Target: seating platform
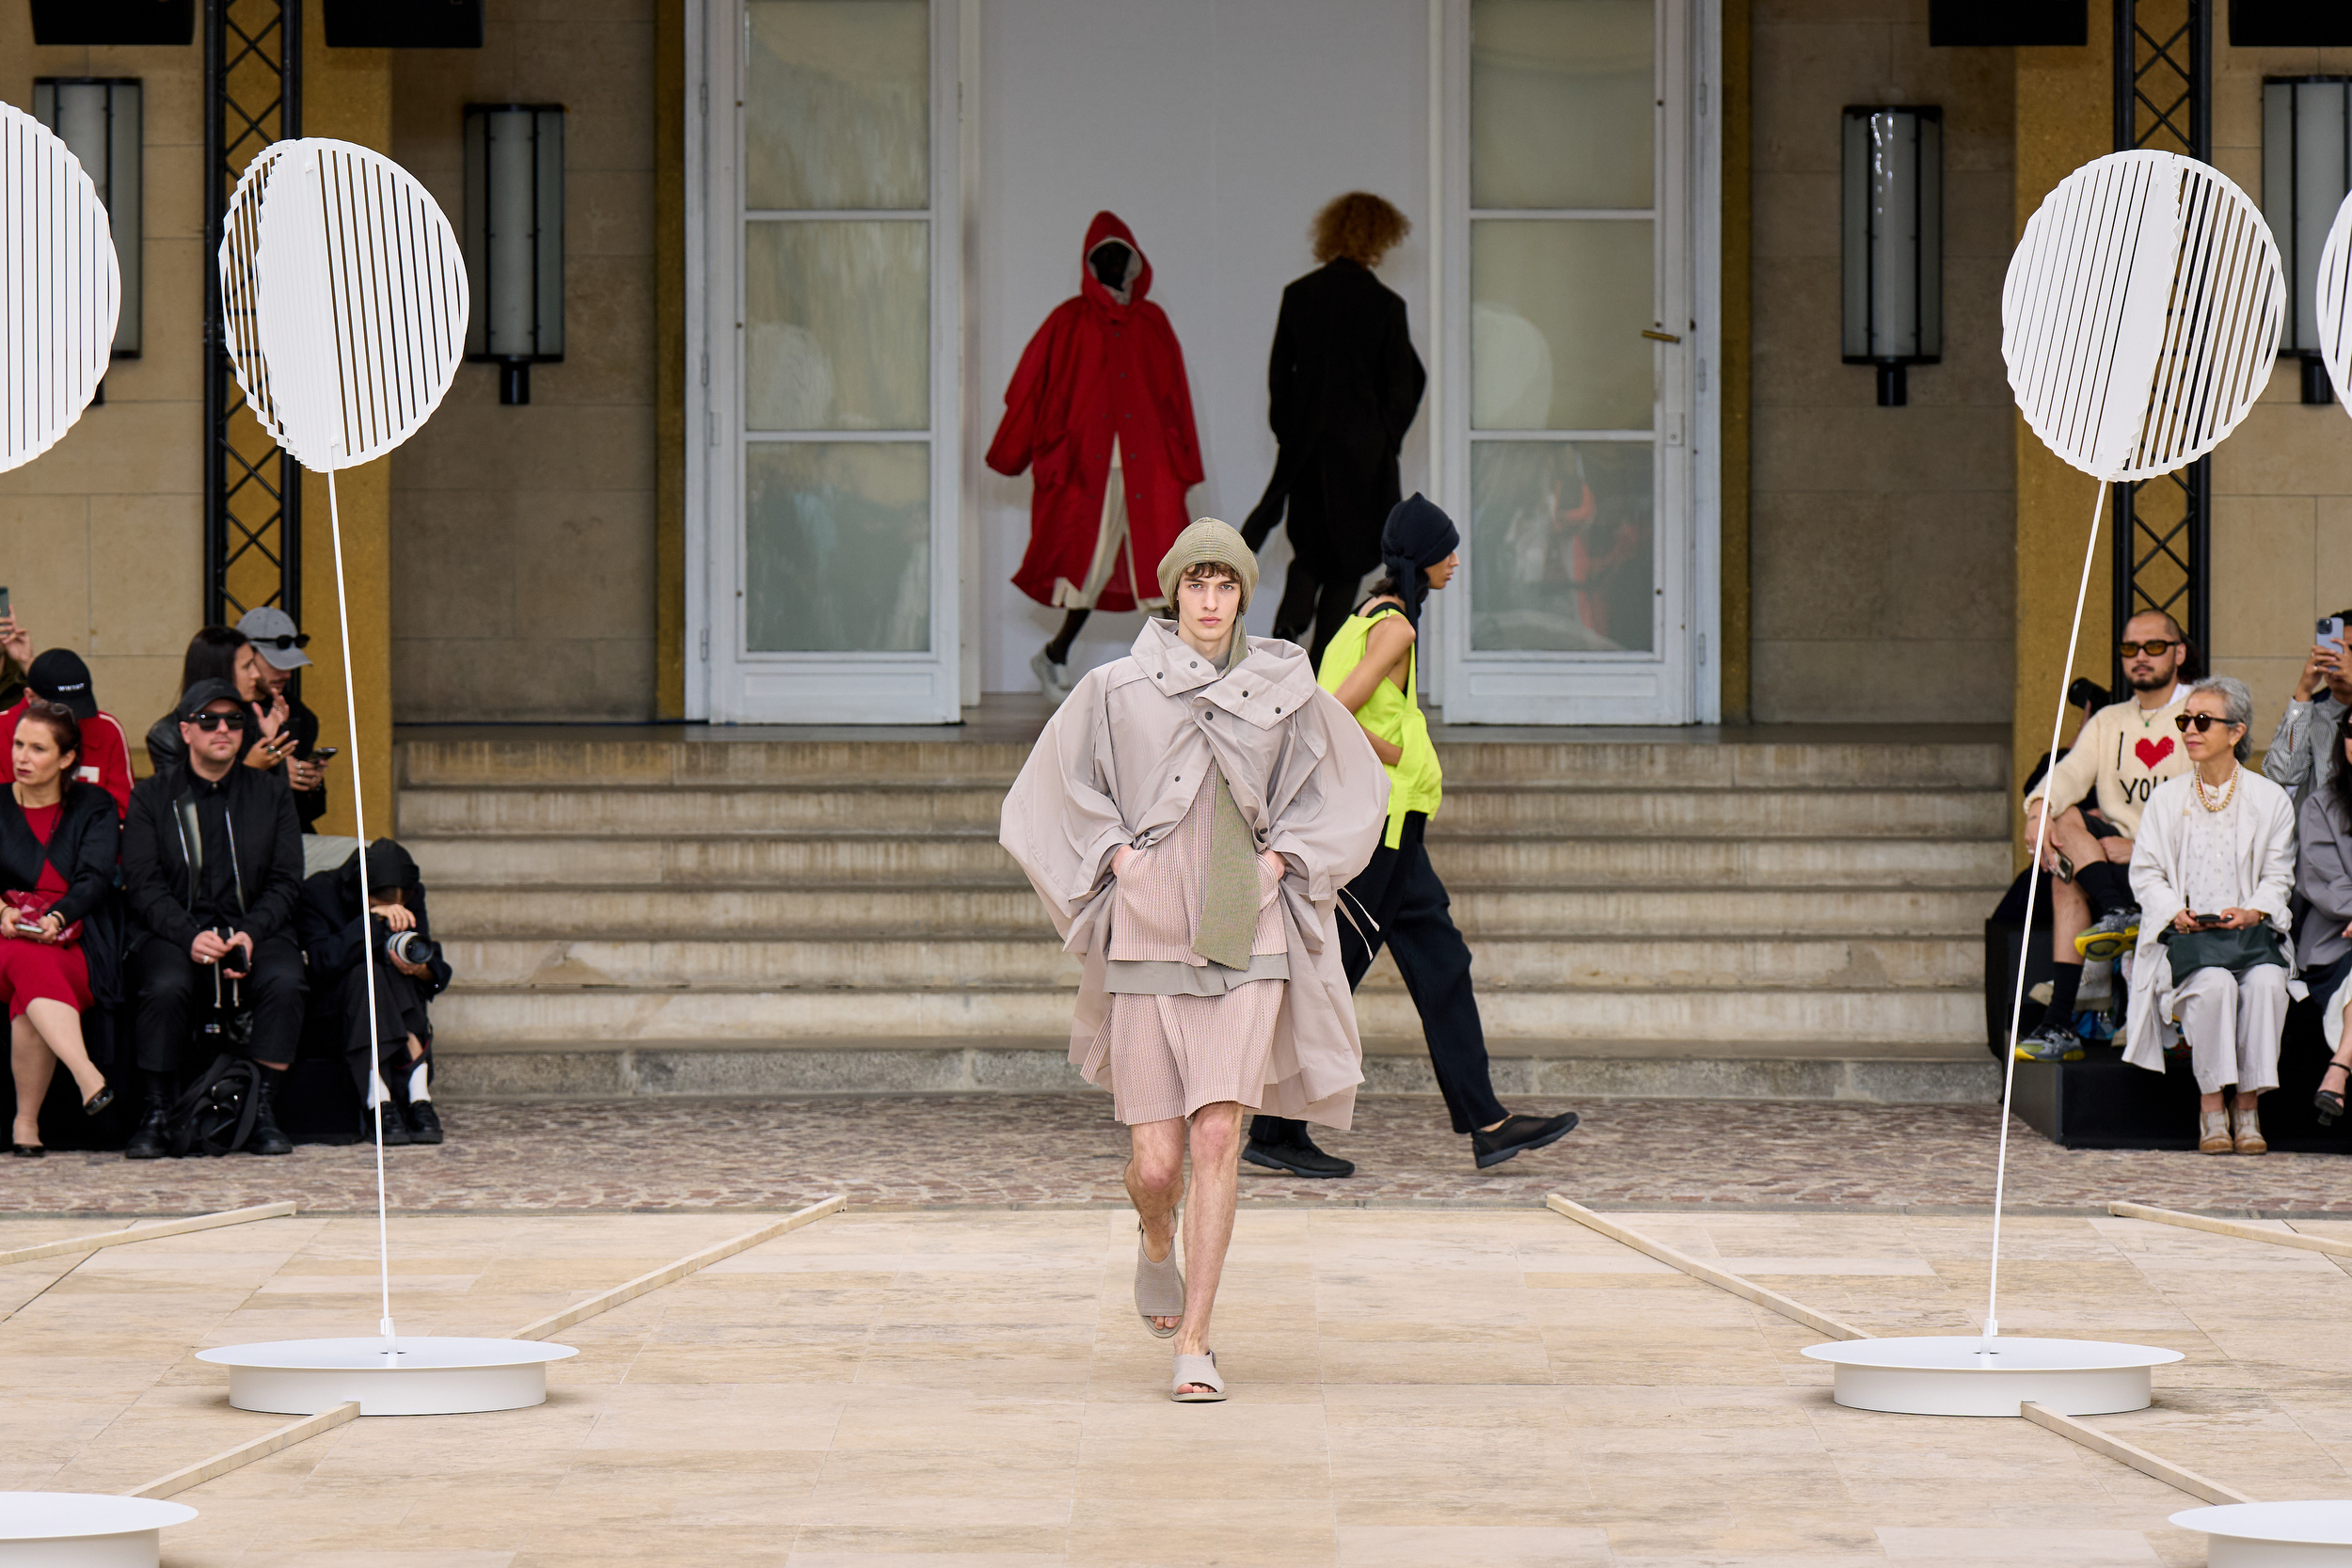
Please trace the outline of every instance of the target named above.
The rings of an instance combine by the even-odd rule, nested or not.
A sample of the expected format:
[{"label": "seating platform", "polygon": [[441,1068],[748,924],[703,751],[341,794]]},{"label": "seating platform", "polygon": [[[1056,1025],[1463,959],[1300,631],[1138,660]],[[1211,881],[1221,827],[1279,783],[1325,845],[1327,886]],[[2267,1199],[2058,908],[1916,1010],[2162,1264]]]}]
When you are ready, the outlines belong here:
[{"label": "seating platform", "polygon": [[[2127,1065],[2119,1047],[2093,1043],[2081,1062],[2017,1064],[2011,1109],[2027,1123],[2062,1148],[2092,1149],[2194,1149],[2196,1143],[2198,1088],[2185,1053],[2172,1053],[2162,1076]],[[2320,1128],[2312,1098],[2328,1058],[2317,1008],[2306,1002],[2292,1006],[2281,1050],[2280,1086],[2261,1099],[2263,1130],[2273,1151],[2352,1154],[2352,1117]]]}]

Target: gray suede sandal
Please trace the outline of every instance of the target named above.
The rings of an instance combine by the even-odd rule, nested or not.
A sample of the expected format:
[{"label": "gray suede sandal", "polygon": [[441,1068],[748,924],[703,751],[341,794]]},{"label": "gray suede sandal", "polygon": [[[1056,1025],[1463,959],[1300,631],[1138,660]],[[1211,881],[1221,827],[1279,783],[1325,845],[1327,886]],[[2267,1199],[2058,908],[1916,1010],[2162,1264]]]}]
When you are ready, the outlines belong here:
[{"label": "gray suede sandal", "polygon": [[[1217,1402],[1227,1398],[1224,1383],[1216,1368],[1215,1351],[1195,1356],[1180,1353],[1175,1355],[1171,1397],[1176,1402]],[[1186,1386],[1200,1386],[1188,1391]]]},{"label": "gray suede sandal", "polygon": [[1156,1338],[1170,1338],[1178,1333],[1180,1324],[1162,1328],[1152,1322],[1154,1317],[1172,1317],[1181,1319],[1184,1311],[1185,1287],[1177,1262],[1173,1235],[1168,1256],[1157,1262],[1150,1259],[1139,1224],[1135,1286],[1135,1300],[1137,1312],[1148,1330]]}]

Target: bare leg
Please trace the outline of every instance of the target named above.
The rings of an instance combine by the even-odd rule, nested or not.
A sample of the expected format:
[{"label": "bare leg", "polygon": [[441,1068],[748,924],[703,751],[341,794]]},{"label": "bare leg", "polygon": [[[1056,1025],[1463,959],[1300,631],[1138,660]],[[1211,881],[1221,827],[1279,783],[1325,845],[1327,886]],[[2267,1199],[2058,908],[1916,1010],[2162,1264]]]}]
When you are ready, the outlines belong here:
[{"label": "bare leg", "polygon": [[2091,925],[2090,903],[2080,888],[2072,882],[2059,882],[2054,879],[2051,884],[2053,934],[2052,955],[2054,962],[2078,966],[2084,961],[2074,945],[2075,939]]},{"label": "bare leg", "polygon": [[64,1002],[45,998],[29,1001],[25,1016],[58,1061],[64,1064],[74,1079],[82,1099],[87,1101],[105,1085],[106,1079],[90,1059],[85,1043],[79,1012]]},{"label": "bare leg", "polygon": [[[1131,1126],[1132,1158],[1124,1173],[1124,1183],[1141,1223],[1147,1255],[1155,1262],[1166,1260],[1175,1243],[1175,1218],[1184,1193],[1184,1119],[1173,1118]],[[1163,1329],[1176,1326],[1181,1320],[1156,1316],[1152,1323]]]},{"label": "bare leg", "polygon": [[[2342,1096],[2352,1086],[2352,996],[2347,996],[2344,1010],[2345,1017],[2340,1035],[2341,1042],[2323,1075],[2320,1089],[2331,1089]],[[2328,1074],[2342,1074],[2331,1085]]]},{"label": "bare leg", "polygon": [[1203,1107],[1191,1117],[1192,1192],[1184,1213],[1186,1310],[1175,1347],[1178,1354],[1200,1354],[1207,1353],[1211,1315],[1234,1223],[1243,1108],[1233,1101],[1220,1101]]},{"label": "bare leg", "polygon": [[13,1143],[30,1146],[40,1146],[39,1114],[53,1078],[56,1060],[28,1018],[20,1016],[11,1022],[11,1066],[16,1096],[16,1107],[12,1127]]}]

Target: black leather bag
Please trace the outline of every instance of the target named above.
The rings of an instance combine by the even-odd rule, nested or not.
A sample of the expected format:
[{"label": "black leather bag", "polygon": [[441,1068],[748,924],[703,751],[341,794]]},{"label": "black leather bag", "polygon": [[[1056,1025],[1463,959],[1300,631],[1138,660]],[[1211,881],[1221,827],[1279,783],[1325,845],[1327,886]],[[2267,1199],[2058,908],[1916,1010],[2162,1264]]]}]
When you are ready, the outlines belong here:
[{"label": "black leather bag", "polygon": [[2172,982],[2176,987],[2184,983],[2190,974],[2201,968],[2222,968],[2238,976],[2264,964],[2287,968],[2281,937],[2274,927],[2265,923],[2243,929],[2206,929],[2185,932],[2168,928],[2159,938],[2168,949]]},{"label": "black leather bag", "polygon": [[258,1116],[259,1069],[249,1060],[222,1053],[167,1111],[165,1132],[167,1146],[173,1157],[219,1156],[245,1148],[249,1143]]}]

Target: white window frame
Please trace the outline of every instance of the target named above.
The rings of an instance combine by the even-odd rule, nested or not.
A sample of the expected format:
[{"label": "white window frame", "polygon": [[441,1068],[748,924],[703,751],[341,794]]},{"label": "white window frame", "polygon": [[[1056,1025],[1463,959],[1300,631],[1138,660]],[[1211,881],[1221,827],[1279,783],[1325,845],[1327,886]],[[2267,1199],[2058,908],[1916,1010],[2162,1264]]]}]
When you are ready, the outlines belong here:
[{"label": "white window frame", "polygon": [[[685,531],[687,717],[721,722],[953,723],[961,718],[962,643],[961,280],[963,238],[959,79],[962,10],[958,0],[930,0],[930,650],[911,653],[757,653],[747,650],[743,601],[746,502],[741,250],[746,215],[742,189],[744,0],[688,0],[686,50],[691,73],[686,179],[688,399]],[[902,432],[810,432],[757,440],[905,440]],[[905,220],[920,211],[870,214]]]},{"label": "white window frame", "polygon": [[[1680,341],[1658,343],[1660,396],[1655,411],[1654,483],[1657,614],[1651,653],[1474,652],[1470,646],[1470,0],[1431,0],[1431,204],[1439,216],[1433,254],[1432,489],[1463,527],[1462,564],[1454,591],[1432,599],[1436,652],[1426,687],[1449,723],[1679,725],[1720,721],[1721,515],[1719,300],[1721,286],[1720,0],[1658,0],[1658,117],[1655,139],[1660,329]],[[1541,432],[1534,439],[1576,438],[1569,433]],[[1499,211],[1498,217],[1563,215]],[[1513,438],[1518,433],[1483,432],[1480,438]]]}]

